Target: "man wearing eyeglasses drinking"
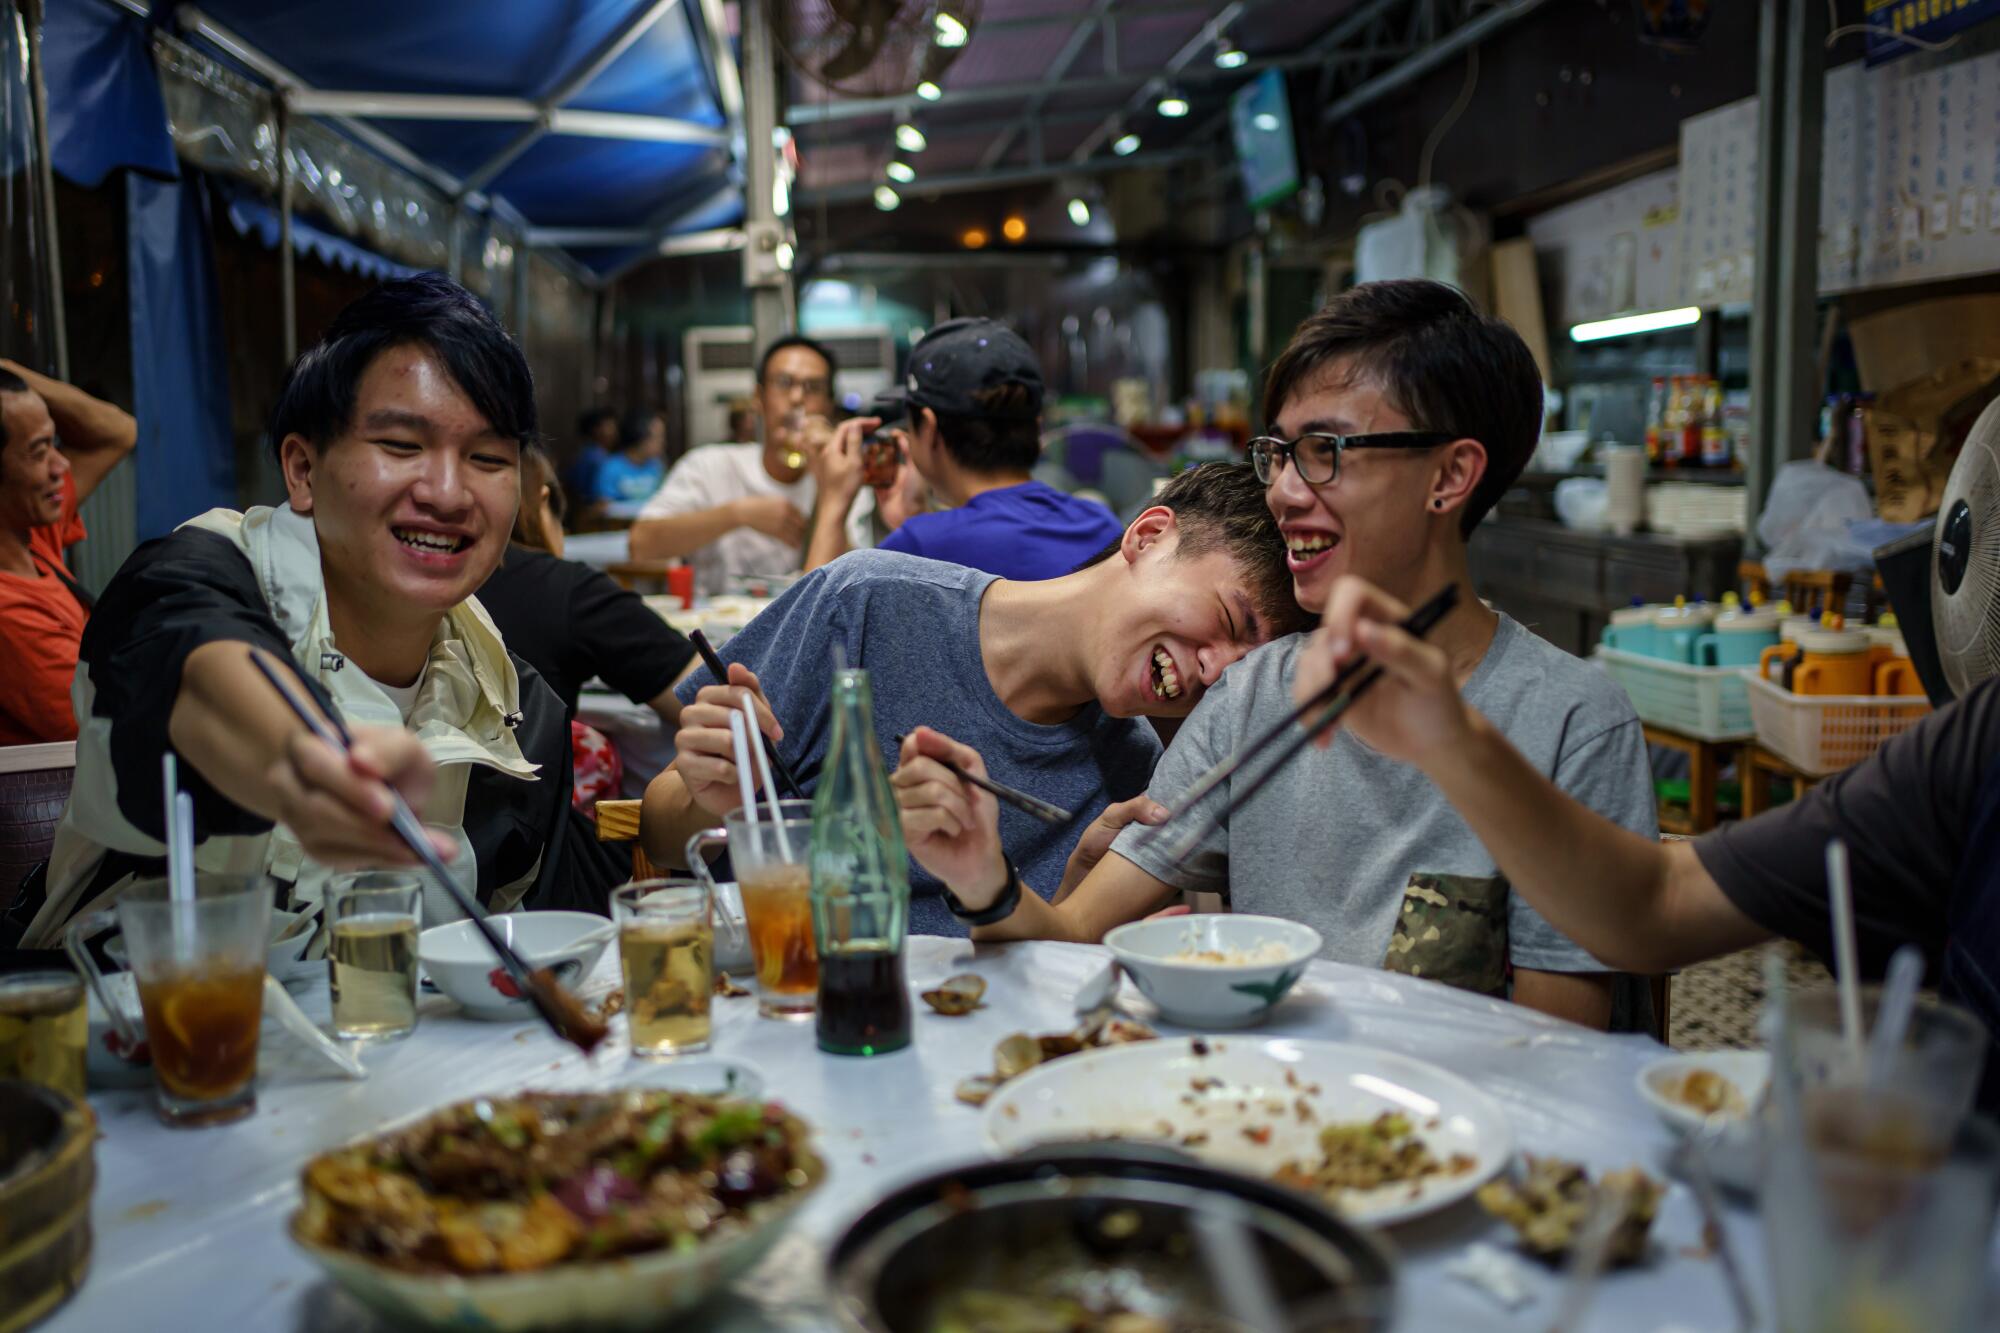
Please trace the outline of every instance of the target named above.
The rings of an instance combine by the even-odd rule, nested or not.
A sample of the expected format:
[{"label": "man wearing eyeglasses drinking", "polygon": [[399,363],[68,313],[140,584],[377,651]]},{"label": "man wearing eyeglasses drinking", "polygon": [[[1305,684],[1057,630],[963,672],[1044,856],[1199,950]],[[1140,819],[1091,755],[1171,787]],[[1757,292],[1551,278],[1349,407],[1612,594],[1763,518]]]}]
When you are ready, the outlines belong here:
[{"label": "man wearing eyeglasses drinking", "polygon": [[759,364],[756,400],[764,430],[761,444],[706,444],[687,452],[644,506],[630,533],[630,555],[639,561],[686,557],[694,569],[697,592],[706,596],[724,592],[732,577],[784,575],[798,571],[816,488],[810,469],[813,452],[831,438],[836,366],[832,352],[814,339],[795,335],[779,339],[766,349]]},{"label": "man wearing eyeglasses drinking", "polygon": [[[1307,750],[1185,857],[1175,855],[1187,830],[1265,770],[1257,759],[1172,826],[1152,829],[1209,768],[1289,713],[1302,635],[1252,651],[1209,689],[1158,764],[1145,802],[1113,808],[1083,840],[1055,903],[1024,892],[999,853],[991,797],[954,779],[934,758],[976,771],[975,752],[928,731],[908,741],[896,779],[911,854],[949,888],[959,909],[987,921],[974,937],[1098,940],[1112,927],[1156,911],[1179,890],[1222,893],[1236,911],[1290,917],[1317,928],[1330,958],[1433,978],[1600,1027],[1643,1022],[1644,988],[1617,979],[1510,890],[1491,857],[1427,779],[1342,733],[1328,750]],[[1640,725],[1626,697],[1595,668],[1559,650],[1471,595],[1468,536],[1519,474],[1538,441],[1543,411],[1539,372],[1519,335],[1445,284],[1418,280],[1366,284],[1341,295],[1303,325],[1266,376],[1272,434],[1252,442],[1252,460],[1286,544],[1296,600],[1316,615],[1341,574],[1358,573],[1413,605],[1456,583],[1459,605],[1432,631],[1465,694],[1561,789],[1614,822],[1650,837],[1657,836],[1651,780]]]}]

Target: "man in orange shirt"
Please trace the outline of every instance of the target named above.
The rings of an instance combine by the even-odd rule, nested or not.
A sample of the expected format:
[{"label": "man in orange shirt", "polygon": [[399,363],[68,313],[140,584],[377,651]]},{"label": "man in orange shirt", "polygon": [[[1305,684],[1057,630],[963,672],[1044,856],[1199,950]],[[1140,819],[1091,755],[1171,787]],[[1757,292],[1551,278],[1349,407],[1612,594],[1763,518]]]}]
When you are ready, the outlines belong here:
[{"label": "man in orange shirt", "polygon": [[135,447],[137,430],[133,416],[68,385],[43,377],[13,362],[0,359],[0,746],[71,740],[78,735],[70,697],[89,601],[64,564],[64,550],[87,536],[78,509],[108,473]]}]

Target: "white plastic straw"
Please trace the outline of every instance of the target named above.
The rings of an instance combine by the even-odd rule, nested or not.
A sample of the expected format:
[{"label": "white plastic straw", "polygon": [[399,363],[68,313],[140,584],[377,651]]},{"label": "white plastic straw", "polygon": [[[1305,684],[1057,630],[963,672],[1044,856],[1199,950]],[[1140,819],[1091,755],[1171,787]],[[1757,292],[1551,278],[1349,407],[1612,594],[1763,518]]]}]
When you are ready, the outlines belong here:
[{"label": "white plastic straw", "polygon": [[1826,851],[1826,865],[1834,936],[1837,990],[1844,1046],[1852,1069],[1858,1073],[1863,1069],[1865,1050],[1861,1009],[1859,969],[1848,853],[1843,840],[1836,838],[1829,841]]},{"label": "white plastic straw", "polygon": [[175,797],[175,839],[172,849],[175,896],[189,900],[193,900],[195,885],[194,844],[194,821],[192,796],[183,790]]},{"label": "white plastic straw", "polygon": [[1765,984],[1765,1006],[1762,1024],[1770,1057],[1770,1095],[1777,1112],[1779,1132],[1794,1142],[1802,1142],[1805,1127],[1793,1059],[1794,1038],[1784,961],[1777,945],[1765,949],[1762,961],[1763,977]]},{"label": "white plastic straw", "polygon": [[195,883],[193,864],[192,798],[178,789],[177,756],[169,749],[162,756],[164,834],[167,850],[166,862],[169,902],[175,906],[171,915],[174,956],[182,965],[191,961],[195,951],[194,937],[197,927],[194,915]]},{"label": "white plastic straw", "polygon": [[752,769],[742,715],[733,711],[730,715],[730,727],[740,794],[747,828],[755,843],[758,812],[752,782]]},{"label": "white plastic straw", "polygon": [[778,842],[785,864],[793,864],[793,856],[784,830],[777,792],[769,759],[761,740],[754,707],[747,694],[741,698],[741,709],[750,749],[754,756],[765,797],[767,810],[777,836]]},{"label": "white plastic straw", "polygon": [[1867,1058],[1869,1081],[1880,1084],[1893,1072],[1894,1058],[1908,1032],[1923,971],[1923,956],[1914,945],[1904,944],[1892,956],[1879,1002],[1875,1026],[1869,1038]]}]

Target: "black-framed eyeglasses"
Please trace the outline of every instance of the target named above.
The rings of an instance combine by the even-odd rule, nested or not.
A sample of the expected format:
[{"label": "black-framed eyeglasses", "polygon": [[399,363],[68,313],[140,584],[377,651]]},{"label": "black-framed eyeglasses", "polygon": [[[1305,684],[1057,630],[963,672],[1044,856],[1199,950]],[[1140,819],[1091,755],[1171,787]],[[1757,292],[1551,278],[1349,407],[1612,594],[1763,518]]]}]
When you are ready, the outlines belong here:
[{"label": "black-framed eyeglasses", "polygon": [[1289,441],[1273,436],[1253,437],[1248,446],[1250,459],[1259,482],[1269,487],[1286,461],[1297,467],[1302,480],[1311,485],[1328,485],[1339,479],[1342,455],[1346,450],[1361,448],[1418,450],[1442,446],[1461,437],[1455,433],[1434,431],[1399,431],[1357,435],[1309,432]]}]

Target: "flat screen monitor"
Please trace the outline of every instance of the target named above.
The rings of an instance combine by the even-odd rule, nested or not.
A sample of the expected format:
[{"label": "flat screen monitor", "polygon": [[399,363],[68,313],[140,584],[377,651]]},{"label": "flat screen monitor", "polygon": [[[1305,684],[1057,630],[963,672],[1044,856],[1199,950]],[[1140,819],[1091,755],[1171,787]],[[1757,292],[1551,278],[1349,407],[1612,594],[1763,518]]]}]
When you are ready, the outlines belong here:
[{"label": "flat screen monitor", "polygon": [[1252,210],[1268,208],[1290,196],[1301,186],[1292,120],[1283,72],[1270,68],[1235,92],[1231,101],[1231,120],[1234,145],[1248,203]]}]

